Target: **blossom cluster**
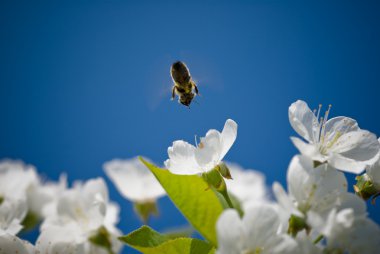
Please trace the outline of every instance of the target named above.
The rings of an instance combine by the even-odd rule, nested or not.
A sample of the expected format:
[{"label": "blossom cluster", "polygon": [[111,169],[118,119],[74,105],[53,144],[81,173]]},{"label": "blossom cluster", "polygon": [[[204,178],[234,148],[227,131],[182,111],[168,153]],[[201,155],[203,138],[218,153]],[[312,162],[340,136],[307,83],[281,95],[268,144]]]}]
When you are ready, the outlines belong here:
[{"label": "blossom cluster", "polygon": [[[107,187],[103,179],[99,178],[89,180],[85,182],[75,182],[71,188],[68,187],[65,174],[61,176],[59,182],[44,182],[38,174],[34,167],[19,161],[6,160],[0,163],[0,253],[8,254],[15,253],[21,254],[58,253],[88,253],[103,254],[120,252],[122,245],[116,238],[122,233],[115,226],[118,221],[119,206],[109,201]],[[19,238],[18,234],[32,228],[40,223],[40,235],[34,245]],[[97,240],[102,237],[109,242],[108,249]]]},{"label": "blossom cluster", "polygon": [[[165,170],[157,168],[146,158],[114,159],[103,164],[105,173],[123,197],[132,202],[136,213],[144,224],[148,224],[150,216],[158,214],[158,198],[168,195],[178,208],[206,240],[168,236],[144,227],[125,236],[117,227],[119,219],[119,206],[110,200],[106,183],[102,178],[91,179],[84,182],[74,182],[70,188],[64,174],[58,182],[47,182],[40,177],[34,167],[19,161],[7,160],[0,162],[0,253],[44,253],[119,254],[124,243],[144,253],[216,253],[220,254],[311,253],[376,253],[380,248],[380,227],[368,217],[366,200],[370,199],[374,202],[380,194],[380,142],[374,133],[360,129],[355,119],[340,116],[329,119],[331,105],[322,116],[322,105],[312,111],[305,102],[299,100],[289,106],[289,122],[300,137],[291,137],[291,141],[300,152],[291,159],[287,172],[287,190],[276,181],[271,189],[266,187],[264,175],[258,171],[243,168],[236,163],[223,161],[237,137],[238,124],[229,118],[221,132],[211,129],[194,145],[182,140],[175,141],[168,149],[168,158],[164,163]],[[21,233],[38,225],[40,234],[35,244],[20,239]],[[214,200],[197,201],[197,207],[189,207],[192,191],[207,195]],[[345,173],[357,174],[354,192],[350,192]],[[210,221],[215,221],[209,229],[199,225],[210,225]]]}]

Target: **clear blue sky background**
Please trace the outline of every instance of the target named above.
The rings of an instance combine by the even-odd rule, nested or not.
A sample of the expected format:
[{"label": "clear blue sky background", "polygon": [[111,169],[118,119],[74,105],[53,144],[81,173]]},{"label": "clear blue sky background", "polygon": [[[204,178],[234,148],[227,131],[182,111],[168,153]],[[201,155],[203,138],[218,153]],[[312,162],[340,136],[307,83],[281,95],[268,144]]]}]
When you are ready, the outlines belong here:
[{"label": "clear blue sky background", "polygon": [[[30,2],[0,1],[0,158],[18,158],[36,166],[40,173],[55,181],[62,171],[68,172],[69,181],[104,176],[102,165],[106,160],[144,155],[161,164],[167,157],[167,148],[174,140],[183,139],[193,142],[194,134],[203,135],[210,128],[221,129],[227,118],[232,118],[239,124],[238,139],[225,159],[265,172],[269,186],[274,181],[285,183],[286,170],[291,157],[297,152],[288,137],[295,134],[288,122],[288,106],[297,99],[303,99],[312,106],[332,104],[332,116],[345,115],[357,119],[361,127],[380,135],[379,100],[380,66],[380,5],[374,1],[329,1],[325,3],[270,1],[240,2],[164,3],[148,3],[117,1]],[[202,95],[190,110],[169,99],[171,82],[168,69],[174,60],[185,60],[197,82]],[[159,230],[186,223],[168,199],[160,200],[161,216],[153,220],[151,226]],[[110,197],[121,204],[121,229],[125,234],[141,225],[134,214],[130,203],[122,199],[110,183]],[[380,224],[380,206],[369,205],[370,216]]]}]

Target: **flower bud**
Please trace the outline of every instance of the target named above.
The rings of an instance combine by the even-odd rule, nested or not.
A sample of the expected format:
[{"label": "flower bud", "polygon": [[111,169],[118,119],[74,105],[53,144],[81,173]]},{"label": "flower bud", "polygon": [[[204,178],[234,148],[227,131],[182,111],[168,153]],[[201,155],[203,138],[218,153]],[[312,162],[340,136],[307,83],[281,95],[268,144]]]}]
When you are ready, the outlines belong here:
[{"label": "flower bud", "polygon": [[233,179],[230,172],[229,168],[225,165],[226,164],[222,162],[217,166],[216,167],[216,168],[223,177],[227,179]]},{"label": "flower bud", "polygon": [[356,194],[365,200],[367,200],[371,198],[372,196],[372,203],[374,203],[376,199],[380,194],[380,191],[376,189],[376,188],[370,179],[367,174],[362,174],[364,175],[358,176],[356,177],[357,183],[353,186]]},{"label": "flower bud", "polygon": [[210,171],[206,172],[202,174],[203,179],[210,185],[208,186],[215,188],[218,192],[222,192],[226,191],[226,185],[224,180],[218,169],[219,166],[216,167]]}]

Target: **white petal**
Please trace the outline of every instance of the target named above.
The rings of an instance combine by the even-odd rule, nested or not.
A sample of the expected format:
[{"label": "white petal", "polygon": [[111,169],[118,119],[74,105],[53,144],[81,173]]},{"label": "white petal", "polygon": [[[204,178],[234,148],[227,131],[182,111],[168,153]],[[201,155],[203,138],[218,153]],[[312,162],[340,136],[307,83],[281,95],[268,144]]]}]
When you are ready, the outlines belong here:
[{"label": "white petal", "polygon": [[34,254],[35,252],[34,247],[28,242],[24,241],[17,237],[12,235],[6,234],[0,236],[0,254],[11,254],[15,253],[20,254]]},{"label": "white petal", "polygon": [[233,179],[231,180],[226,180],[227,188],[229,192],[230,192],[245,206],[255,202],[264,202],[267,198],[267,192],[265,184],[265,176],[261,173],[257,171],[251,170],[245,170],[236,163],[224,162],[229,169]]},{"label": "white petal", "polygon": [[353,119],[348,117],[340,116],[338,117],[332,118],[327,121],[325,127],[325,136],[326,134],[328,140],[332,139],[334,135],[338,133],[342,134],[350,132],[359,130],[358,124],[357,124],[356,120]]},{"label": "white petal", "polygon": [[6,198],[7,199],[4,199],[0,205],[0,231],[6,232],[7,233],[11,235],[15,235],[19,233],[22,229],[22,225],[21,224],[27,213],[27,205],[25,200],[14,200]]},{"label": "white petal", "polygon": [[302,154],[314,160],[321,162],[323,162],[327,160],[327,157],[321,154],[316,144],[309,144],[296,137],[291,137],[291,140],[296,147],[300,152]]},{"label": "white petal", "polygon": [[375,163],[378,158],[380,149],[380,145],[375,135],[367,131],[362,130],[358,131],[355,131],[348,133],[342,135],[337,141],[329,150],[332,154],[330,160],[329,158],[329,163],[338,169],[343,170],[348,172],[359,173],[363,171],[365,166]]},{"label": "white petal", "polygon": [[220,131],[219,133],[217,130],[209,130],[204,138],[201,138],[201,142],[195,151],[195,158],[198,164],[201,168],[204,171],[208,171],[212,169],[217,165],[220,163],[222,144]]},{"label": "white petal", "polygon": [[123,160],[115,159],[111,161],[104,164],[104,170],[107,175],[115,185],[118,191],[126,198],[134,202],[142,202],[155,200],[164,195],[165,191],[154,176],[144,164],[136,157],[129,160]]},{"label": "white petal", "polygon": [[341,245],[345,247],[351,253],[355,253],[368,254],[377,253],[380,248],[380,229],[378,225],[373,221],[368,218],[359,218],[354,221],[351,230],[347,230],[343,231],[341,236],[338,239],[342,241]]},{"label": "white petal", "polygon": [[305,212],[310,209],[321,211],[329,210],[335,205],[341,193],[347,192],[347,181],[343,173],[335,170],[326,164],[321,165],[315,169],[313,166],[313,161],[307,157],[298,155],[298,156],[293,157],[288,169],[287,178],[289,194],[294,197],[297,202],[299,209]]},{"label": "white petal", "polygon": [[165,161],[165,165],[168,170],[174,174],[187,175],[191,175],[200,173],[204,172],[200,168],[198,164],[195,159],[195,149],[196,149],[193,145],[181,140],[173,142],[173,146],[168,148],[168,153],[169,159]]},{"label": "white petal", "polygon": [[36,244],[36,248],[39,253],[56,254],[64,254],[68,253],[79,254],[85,254],[85,247],[86,237],[82,234],[80,229],[74,224],[69,224],[63,227],[51,226],[41,232]]},{"label": "white petal", "polygon": [[297,247],[295,252],[293,253],[296,254],[322,254],[322,250],[316,247],[312,240],[306,233],[304,229],[303,231],[299,232],[296,237]]},{"label": "white petal", "polygon": [[29,165],[25,165],[22,161],[5,160],[0,162],[0,192],[2,196],[16,200],[21,199],[25,199],[27,191],[31,186],[37,185],[41,184],[39,182],[38,176],[34,167]]},{"label": "white petal", "polygon": [[291,214],[294,214],[298,216],[303,216],[296,208],[294,203],[293,202],[293,201],[287,194],[282,186],[278,182],[274,182],[272,187],[274,196],[282,209],[283,207],[282,213],[285,213],[287,218],[288,219]]},{"label": "white petal", "polygon": [[119,218],[120,208],[118,204],[113,202],[112,202],[107,205],[107,210],[106,215],[104,219],[104,225],[110,233],[114,234],[115,235],[119,235],[119,231],[116,227],[116,223],[117,225],[119,222]]},{"label": "white petal", "polygon": [[299,100],[291,104],[288,111],[290,124],[297,133],[306,140],[310,142],[314,142],[315,140],[313,126],[317,124],[318,120],[314,114],[310,109],[306,103],[303,101]]},{"label": "white petal", "polygon": [[366,170],[367,174],[375,186],[376,188],[380,190],[380,159],[378,159],[375,163],[367,167],[366,166]]},{"label": "white petal", "polygon": [[274,236],[275,236],[280,225],[280,220],[278,215],[275,209],[270,205],[265,204],[255,205],[256,206],[249,207],[245,213],[243,220],[243,224],[246,232],[248,241],[247,246],[250,250],[254,250],[257,248],[267,248],[272,247],[273,241]]},{"label": "white petal", "polygon": [[245,239],[244,237],[243,224],[236,210],[228,209],[222,213],[218,219],[216,227],[217,229],[218,243],[218,247],[217,254],[240,254],[242,251],[244,246],[243,246]]},{"label": "white petal", "polygon": [[231,147],[235,141],[237,136],[237,130],[238,126],[236,122],[231,119],[228,119],[225,124],[221,134],[222,147],[220,156],[220,160],[223,160],[224,157]]},{"label": "white petal", "polygon": [[356,217],[357,216],[361,216],[365,217],[367,215],[367,211],[366,202],[355,194],[353,193],[345,192],[347,193],[342,193],[339,198],[339,204],[338,206],[339,210],[348,209],[352,209]]}]

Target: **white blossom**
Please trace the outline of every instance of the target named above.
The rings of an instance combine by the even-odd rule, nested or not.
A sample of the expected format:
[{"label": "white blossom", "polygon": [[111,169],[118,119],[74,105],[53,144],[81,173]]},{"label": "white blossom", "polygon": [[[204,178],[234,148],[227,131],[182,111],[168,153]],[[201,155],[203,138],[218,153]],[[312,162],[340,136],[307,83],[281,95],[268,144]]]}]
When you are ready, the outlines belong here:
[{"label": "white blossom", "polygon": [[311,238],[310,234],[307,234],[305,230],[302,230],[302,231],[298,233],[296,237],[294,238],[296,242],[297,246],[293,254],[322,254],[323,252],[322,248],[320,248],[313,243],[314,240]]},{"label": "white blossom", "polygon": [[5,235],[0,235],[0,254],[36,254],[34,246],[30,243],[10,234],[3,234]]},{"label": "white blossom", "polygon": [[231,209],[224,211],[217,221],[217,229],[218,245],[217,254],[231,254],[254,253],[266,254],[283,253],[293,253],[297,245],[295,241],[290,236],[277,233],[280,225],[280,219],[275,209],[271,206],[267,204],[257,204],[251,206],[246,210],[243,218],[241,219],[236,211]]},{"label": "white blossom", "polygon": [[131,159],[127,160],[114,159],[104,164],[104,169],[106,174],[111,180],[115,185],[117,189],[123,197],[134,202],[142,203],[154,201],[159,198],[165,195],[165,191],[157,180],[154,176],[144,164],[136,157]]},{"label": "white blossom", "polygon": [[34,186],[39,185],[39,181],[38,176],[34,167],[29,165],[27,165],[20,161],[10,160],[5,160],[0,162],[0,197],[7,198],[14,200],[26,200],[27,192]]},{"label": "white blossom", "polygon": [[333,167],[344,171],[358,174],[363,171],[366,166],[374,163],[378,158],[380,149],[380,145],[375,135],[365,130],[361,130],[355,120],[347,117],[340,116],[328,120],[331,105],[323,117],[320,117],[321,105],[317,112],[312,112],[305,102],[298,100],[289,107],[289,118],[291,125],[294,129],[305,141],[295,137],[291,138],[294,144],[300,152],[314,160],[322,163],[327,162]]},{"label": "white blossom", "polygon": [[331,210],[326,219],[317,220],[314,218],[309,220],[310,225],[315,229],[317,229],[326,239],[326,245],[327,253],[359,253],[368,254],[377,253],[380,248],[380,229],[378,225],[368,218],[359,213],[352,208],[339,209],[335,209]]},{"label": "white blossom", "polygon": [[284,228],[285,230],[287,227],[287,221],[292,214],[303,218],[309,211],[311,211],[321,214],[327,213],[333,208],[340,204],[340,198],[342,194],[347,192],[347,182],[343,173],[333,169],[327,164],[323,164],[314,169],[313,165],[313,161],[306,156],[298,155],[291,160],[288,170],[287,175],[288,195],[279,183],[274,183],[273,190],[275,196],[279,204],[281,217],[283,218]]},{"label": "white blossom", "polygon": [[169,159],[165,161],[165,165],[168,170],[175,174],[186,175],[200,174],[214,169],[222,160],[233,144],[237,135],[237,125],[235,121],[228,119],[225,124],[222,132],[212,129],[207,132],[205,137],[201,138],[199,143],[196,147],[182,140],[173,141],[173,146],[168,148],[168,153]]},{"label": "white blossom", "polygon": [[9,254],[13,253],[24,254],[30,254],[34,253],[34,247],[28,242],[22,240],[16,236],[20,232],[22,228],[21,224],[27,212],[27,206],[25,200],[19,200],[3,199],[0,203],[0,254]]},{"label": "white blossom", "polygon": [[268,195],[265,184],[265,176],[261,173],[257,171],[249,169],[244,169],[239,165],[235,163],[227,162],[226,161],[226,165],[234,179],[227,179],[226,182],[228,191],[238,199],[243,205],[243,207],[247,207],[254,203],[258,203],[269,202]]},{"label": "white blossom", "polygon": [[[380,157],[375,163],[371,165],[366,167],[366,173],[369,178],[374,185],[376,189],[380,191]],[[380,143],[380,138],[378,140]]]},{"label": "white blossom", "polygon": [[27,193],[28,206],[30,210],[40,217],[40,218],[44,218],[51,213],[51,210],[55,208],[57,204],[58,200],[61,195],[67,188],[67,178],[65,174],[62,174],[60,177],[59,182],[47,182],[32,186]]},{"label": "white blossom", "polygon": [[[101,227],[105,227],[113,239],[120,233],[113,224],[118,222],[118,208],[108,202],[108,189],[103,179],[97,178],[83,183],[79,182],[75,183],[73,188],[64,191],[58,200],[56,208],[50,215],[49,213],[41,227],[41,234],[37,241],[36,247],[39,252],[48,254],[63,253],[106,253],[105,249],[95,246],[89,242],[89,238],[97,233]],[[120,243],[111,239],[114,244],[112,247],[116,254],[120,249]]]}]

